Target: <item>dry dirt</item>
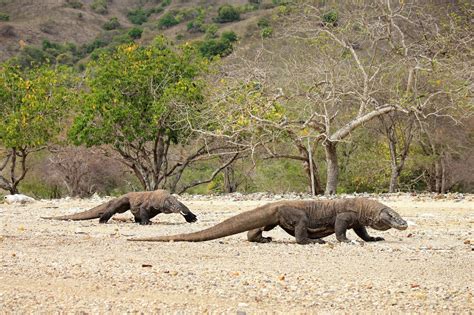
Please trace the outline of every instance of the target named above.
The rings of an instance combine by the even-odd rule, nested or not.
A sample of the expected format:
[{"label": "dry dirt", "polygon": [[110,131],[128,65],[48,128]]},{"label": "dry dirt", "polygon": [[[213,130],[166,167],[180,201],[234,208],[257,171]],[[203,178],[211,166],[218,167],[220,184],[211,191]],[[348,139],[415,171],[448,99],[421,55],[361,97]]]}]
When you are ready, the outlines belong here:
[{"label": "dry dirt", "polygon": [[[275,241],[268,244],[247,243],[245,233],[205,243],[143,243],[127,242],[126,237],[188,232],[208,227],[238,213],[268,202],[268,200],[245,200],[237,195],[217,198],[185,197],[184,201],[199,217],[198,223],[188,224],[178,215],[158,215],[151,226],[139,226],[129,221],[130,215],[123,215],[105,225],[99,225],[98,220],[71,222],[42,220],[40,216],[65,214],[84,210],[105,201],[100,199],[82,200],[45,200],[26,205],[0,205],[1,233],[0,313],[183,313],[335,313],[339,312],[400,313],[437,313],[468,314],[474,312],[473,270],[474,252],[474,196],[458,196],[435,199],[430,196],[383,196],[378,199],[400,212],[410,223],[407,231],[390,230],[385,232],[369,231],[372,235],[385,236],[386,242],[351,244],[338,244],[332,235],[325,245],[297,245],[293,238],[278,228],[268,233]],[[356,239],[352,231],[349,236]]]}]

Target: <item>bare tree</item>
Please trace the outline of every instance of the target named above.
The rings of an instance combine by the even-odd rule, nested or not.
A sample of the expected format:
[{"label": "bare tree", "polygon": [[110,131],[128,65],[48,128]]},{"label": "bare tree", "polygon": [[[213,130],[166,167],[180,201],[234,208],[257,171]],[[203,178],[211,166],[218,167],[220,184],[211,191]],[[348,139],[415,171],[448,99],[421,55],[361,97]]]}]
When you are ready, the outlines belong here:
[{"label": "bare tree", "polygon": [[387,138],[390,156],[391,175],[390,178],[389,192],[392,193],[397,191],[399,187],[399,178],[404,168],[414,136],[416,132],[416,120],[414,115],[409,115],[397,113],[390,113],[390,114],[379,117],[380,127],[381,131],[385,136]]},{"label": "bare tree", "polygon": [[[334,2],[303,1],[297,4],[290,15],[284,17],[272,42],[262,42],[261,47],[252,47],[253,51],[236,52],[234,65],[239,65],[246,72],[234,67],[227,71],[237,78],[250,77],[264,87],[265,91],[284,91],[285,98],[279,100],[284,108],[281,119],[266,119],[251,109],[246,112],[259,129],[272,128],[292,142],[298,148],[302,160],[307,160],[297,135],[306,128],[312,129],[312,141],[323,144],[327,169],[325,193],[334,194],[337,190],[339,167],[337,145],[344,141],[351,141],[351,134],[373,119],[394,112],[417,113],[418,117],[436,113],[443,114],[457,104],[450,102],[443,104],[435,101],[440,97],[451,98],[457,87],[452,85],[420,84],[425,81],[437,81],[440,77],[439,70],[444,61],[440,56],[445,52],[446,46],[436,43],[445,38],[440,27],[441,21],[430,14],[429,5],[411,1],[398,2],[388,0],[368,2],[352,1],[340,7],[340,11],[329,10]],[[285,158],[285,154],[270,151],[270,156]],[[262,111],[263,115],[267,115],[269,111]],[[398,154],[393,152],[395,158]]]},{"label": "bare tree", "polygon": [[[35,150],[29,149],[25,147],[17,148],[16,147],[12,148],[4,149],[1,155],[2,159],[0,163],[0,188],[10,192],[10,194],[18,194],[18,185],[24,178],[28,170],[26,163],[27,158],[29,154],[40,149]],[[6,173],[3,173],[5,169]]]},{"label": "bare tree", "polygon": [[48,172],[48,177],[62,186],[66,188],[69,196],[78,197],[88,197],[96,192],[103,193],[109,193],[112,188],[123,186],[128,176],[124,176],[127,172],[123,166],[114,159],[108,156],[113,155],[113,151],[104,147],[101,150],[79,146],[75,147],[60,147],[56,146],[48,148],[52,154],[50,155],[48,165],[44,166],[44,171]]}]

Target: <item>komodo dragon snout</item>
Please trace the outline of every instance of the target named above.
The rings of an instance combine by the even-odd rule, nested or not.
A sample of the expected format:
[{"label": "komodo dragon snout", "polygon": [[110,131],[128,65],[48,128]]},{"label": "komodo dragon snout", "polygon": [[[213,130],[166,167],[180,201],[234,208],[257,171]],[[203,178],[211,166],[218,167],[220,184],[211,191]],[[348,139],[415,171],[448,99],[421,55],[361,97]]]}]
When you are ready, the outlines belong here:
[{"label": "komodo dragon snout", "polygon": [[197,221],[197,216],[192,213],[188,207],[187,207],[173,196],[169,196],[166,200],[163,212],[166,213],[177,213],[181,214],[188,223],[192,223]]},{"label": "komodo dragon snout", "polygon": [[386,208],[381,211],[380,216],[380,221],[384,223],[389,227],[394,228],[400,230],[406,230],[408,226],[407,222],[403,219],[401,217],[398,213],[393,210],[389,208]]}]

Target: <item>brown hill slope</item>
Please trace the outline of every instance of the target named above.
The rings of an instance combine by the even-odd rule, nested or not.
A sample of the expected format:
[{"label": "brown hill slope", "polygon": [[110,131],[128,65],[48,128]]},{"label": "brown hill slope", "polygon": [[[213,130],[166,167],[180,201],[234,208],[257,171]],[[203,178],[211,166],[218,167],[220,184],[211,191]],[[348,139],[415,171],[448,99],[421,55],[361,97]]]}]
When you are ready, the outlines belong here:
[{"label": "brown hill slope", "polygon": [[[148,9],[161,8],[159,12],[153,13],[143,25],[145,38],[150,39],[163,32],[169,36],[174,36],[179,32],[186,32],[186,22],[164,31],[157,27],[157,20],[167,12],[173,10],[188,9],[201,7],[206,9],[206,22],[212,23],[212,18],[217,15],[217,10],[221,5],[228,4],[241,7],[250,4],[247,0],[230,1],[210,0],[206,1],[200,0],[183,1],[137,0],[103,0],[107,5],[107,12],[102,14],[93,11],[92,5],[99,0],[0,0],[0,62],[18,53],[22,47],[29,45],[37,45],[46,39],[52,42],[64,43],[69,42],[80,45],[91,41],[104,31],[102,27],[111,17],[116,17],[120,23],[122,28],[129,28],[134,26],[127,17],[128,11],[140,8]],[[248,18],[257,15],[265,14],[265,9],[243,14],[240,21],[233,23],[219,24],[219,28],[229,28],[233,24],[245,25]],[[237,29],[245,29],[245,26],[237,26]]]}]

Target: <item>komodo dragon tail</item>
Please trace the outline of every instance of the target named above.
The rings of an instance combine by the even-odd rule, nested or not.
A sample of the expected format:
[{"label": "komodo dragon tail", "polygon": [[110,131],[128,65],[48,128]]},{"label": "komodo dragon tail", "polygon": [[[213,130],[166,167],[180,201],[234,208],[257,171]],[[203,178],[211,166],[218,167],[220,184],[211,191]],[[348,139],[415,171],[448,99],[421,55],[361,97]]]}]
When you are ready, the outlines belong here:
[{"label": "komodo dragon tail", "polygon": [[87,220],[91,219],[100,218],[101,216],[105,211],[109,203],[105,203],[97,206],[89,210],[88,210],[74,214],[61,216],[49,217],[41,217],[42,219],[61,220],[71,220],[75,221],[80,220]]},{"label": "komodo dragon tail", "polygon": [[160,242],[171,241],[179,241],[198,242],[216,239],[263,227],[269,225],[273,225],[278,223],[277,208],[266,205],[255,209],[241,213],[222,222],[214,226],[204,230],[192,233],[167,236],[137,238],[127,239],[130,241],[156,241]]}]

